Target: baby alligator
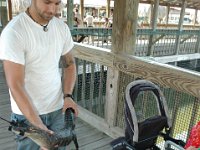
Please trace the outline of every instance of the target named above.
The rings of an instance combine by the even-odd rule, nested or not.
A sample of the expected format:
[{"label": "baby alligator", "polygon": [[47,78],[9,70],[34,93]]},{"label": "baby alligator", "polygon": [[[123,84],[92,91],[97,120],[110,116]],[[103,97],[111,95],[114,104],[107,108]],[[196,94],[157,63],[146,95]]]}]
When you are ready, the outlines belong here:
[{"label": "baby alligator", "polygon": [[49,150],[57,150],[58,148],[59,147],[69,145],[71,141],[73,141],[77,150],[78,150],[78,144],[76,135],[74,130],[75,126],[75,117],[72,109],[67,109],[65,113],[65,124],[62,130],[56,131],[52,134],[48,133],[48,132],[33,126],[27,124],[23,122],[11,122],[11,127],[10,125],[9,130],[15,133],[20,135],[29,137],[31,139],[37,144],[48,149]]}]

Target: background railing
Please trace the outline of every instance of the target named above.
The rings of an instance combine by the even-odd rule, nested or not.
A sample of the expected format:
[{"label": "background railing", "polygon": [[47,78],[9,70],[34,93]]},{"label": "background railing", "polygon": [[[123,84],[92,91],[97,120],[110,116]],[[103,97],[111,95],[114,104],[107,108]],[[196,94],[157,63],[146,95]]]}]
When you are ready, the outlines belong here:
[{"label": "background railing", "polygon": [[[156,57],[174,55],[179,54],[191,54],[198,53],[200,49],[199,43],[200,41],[200,30],[184,30],[180,31],[175,29],[158,29],[155,31],[151,29],[138,29],[137,31],[136,46],[134,55],[137,56],[145,56],[150,55]],[[82,43],[89,44],[94,46],[106,48],[111,49],[112,39],[111,41],[112,29],[102,28],[74,28],[71,32],[74,37],[74,40]],[[179,45],[179,50],[180,51],[176,52],[177,47],[175,46]],[[180,41],[175,40],[179,37],[180,37]]]}]

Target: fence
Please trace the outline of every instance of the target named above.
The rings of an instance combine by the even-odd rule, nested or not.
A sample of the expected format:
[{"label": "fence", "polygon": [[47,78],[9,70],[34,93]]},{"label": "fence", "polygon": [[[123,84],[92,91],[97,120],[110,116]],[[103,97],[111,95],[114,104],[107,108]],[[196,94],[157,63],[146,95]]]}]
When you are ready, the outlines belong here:
[{"label": "fence", "polygon": [[[176,55],[177,54],[176,50],[177,48],[176,46],[180,44],[178,54],[191,54],[199,52],[200,48],[199,49],[200,31],[198,30],[185,30],[181,31],[174,29],[158,29],[155,31],[151,29],[138,29],[137,32],[136,44],[136,48],[132,47],[135,51],[135,56],[147,56],[151,54],[151,56],[158,57],[163,56]],[[82,43],[91,45],[99,47],[111,49],[112,42],[111,37],[112,33],[112,29],[102,28],[74,28],[71,32],[74,37],[74,40]],[[178,37],[180,37],[180,41],[176,41]]]},{"label": "fence", "polygon": [[[191,128],[200,118],[200,111],[198,103],[200,102],[199,97],[199,92],[200,74],[191,71],[178,68],[168,65],[159,63],[149,60],[145,60],[141,58],[137,58],[132,56],[120,56],[114,54],[109,50],[88,46],[80,44],[76,44],[75,49],[75,56],[80,60],[76,63],[81,66],[82,70],[78,74],[76,87],[74,93],[77,97],[77,101],[82,108],[80,110],[80,117],[102,131],[113,137],[116,137],[123,134],[124,124],[124,99],[125,89],[128,83],[138,78],[150,80],[158,85],[164,93],[169,108],[169,112],[173,125],[171,135],[174,137],[186,140],[188,135],[188,132]],[[139,98],[143,99],[143,103],[136,104],[135,109],[139,111],[138,116],[143,119],[157,113],[155,108],[156,104],[154,103],[151,95],[146,93],[142,93]],[[119,76],[116,80],[115,76]],[[162,142],[162,139],[157,142]],[[116,75],[117,71],[119,75]]]}]

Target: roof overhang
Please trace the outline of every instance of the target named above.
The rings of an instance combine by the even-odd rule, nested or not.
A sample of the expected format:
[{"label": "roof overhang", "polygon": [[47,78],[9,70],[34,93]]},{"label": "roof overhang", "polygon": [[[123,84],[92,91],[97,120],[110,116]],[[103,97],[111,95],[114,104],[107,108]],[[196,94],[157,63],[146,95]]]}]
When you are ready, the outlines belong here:
[{"label": "roof overhang", "polygon": [[[160,0],[159,6],[160,5],[166,6],[177,7],[181,7],[183,4],[183,0]],[[187,7],[188,8],[199,9],[200,11],[200,0],[186,0],[187,4],[186,8]],[[146,3],[150,4],[154,3],[154,0],[140,0],[140,3]]]}]

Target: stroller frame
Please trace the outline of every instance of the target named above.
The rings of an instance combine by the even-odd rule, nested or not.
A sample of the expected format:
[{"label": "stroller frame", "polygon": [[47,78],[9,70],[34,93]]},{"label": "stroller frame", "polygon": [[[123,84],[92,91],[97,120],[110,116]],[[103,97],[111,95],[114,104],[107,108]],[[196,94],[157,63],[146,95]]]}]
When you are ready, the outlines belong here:
[{"label": "stroller frame", "polygon": [[[137,80],[128,84],[126,88],[126,92],[125,97],[126,95],[126,101],[129,108],[131,112],[131,117],[133,121],[134,129],[133,142],[138,142],[139,131],[138,127],[138,123],[136,114],[135,109],[133,106],[133,102],[131,97],[129,93],[130,89],[136,86],[141,86],[138,89],[138,93],[135,94],[136,98],[135,97],[135,101],[137,97],[139,93],[139,92],[143,91],[152,90],[157,101],[157,105],[159,112],[160,115],[167,117],[167,123],[169,128],[171,128],[172,124],[168,114],[168,110],[166,102],[162,92],[161,91],[156,85],[149,81],[145,80]],[[127,118],[129,120],[129,124],[130,122],[129,118]]]},{"label": "stroller frame", "polygon": [[[151,82],[146,80],[137,80],[128,84],[126,88],[125,95],[125,122],[126,127],[125,130],[125,137],[120,137],[111,142],[111,144],[113,148],[113,150],[139,150],[152,149],[157,150],[161,149],[156,146],[156,141],[158,137],[159,136],[163,137],[165,141],[174,141],[174,142],[179,144],[181,140],[178,140],[174,139],[169,136],[171,127],[172,125],[171,120],[169,117],[167,104],[164,96],[162,92],[158,86]],[[143,91],[152,91],[154,98],[155,98],[159,114],[157,116],[148,118],[141,122],[138,122],[135,109],[134,106],[136,100],[140,92],[142,92]],[[164,128],[165,133],[161,132]]]}]

